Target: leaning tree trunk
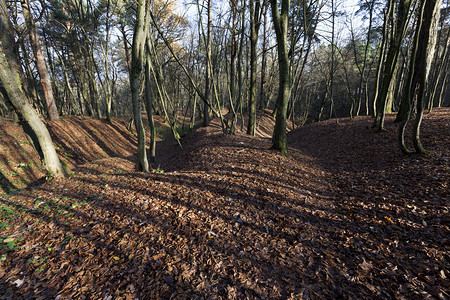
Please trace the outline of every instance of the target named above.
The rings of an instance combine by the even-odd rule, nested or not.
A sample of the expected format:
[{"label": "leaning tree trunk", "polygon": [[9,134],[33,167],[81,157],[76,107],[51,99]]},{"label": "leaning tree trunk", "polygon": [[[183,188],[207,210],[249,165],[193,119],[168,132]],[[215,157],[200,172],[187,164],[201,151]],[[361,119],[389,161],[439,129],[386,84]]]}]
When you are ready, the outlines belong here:
[{"label": "leaning tree trunk", "polygon": [[281,11],[281,15],[279,12],[277,0],[270,0],[272,13],[273,22],[276,34],[278,55],[279,71],[279,85],[278,96],[275,105],[276,116],[271,149],[280,151],[283,155],[288,156],[289,154],[288,150],[286,129],[287,117],[287,108],[290,97],[291,88],[290,90],[289,65],[289,60],[287,46],[287,29],[290,0],[282,0]]},{"label": "leaning tree trunk", "polygon": [[9,21],[9,17],[4,0],[0,0],[0,39],[1,43],[0,48],[0,80],[7,94],[10,101],[16,110],[24,118],[24,130],[29,127],[36,138],[37,142],[36,149],[40,148],[41,158],[49,176],[62,177],[66,175],[55,149],[49,132],[40,118],[29,102],[22,88],[22,84],[20,78],[20,64],[14,51],[11,27]]},{"label": "leaning tree trunk", "polygon": [[40,45],[39,38],[35,26],[34,20],[30,10],[30,5],[29,0],[21,0],[22,9],[24,17],[28,30],[31,44],[34,55],[36,59],[36,67],[40,77],[41,81],[41,85],[43,90],[46,103],[48,118],[53,121],[55,120],[59,120],[59,114],[56,106],[56,102],[53,93],[52,86],[50,78],[48,71]]}]

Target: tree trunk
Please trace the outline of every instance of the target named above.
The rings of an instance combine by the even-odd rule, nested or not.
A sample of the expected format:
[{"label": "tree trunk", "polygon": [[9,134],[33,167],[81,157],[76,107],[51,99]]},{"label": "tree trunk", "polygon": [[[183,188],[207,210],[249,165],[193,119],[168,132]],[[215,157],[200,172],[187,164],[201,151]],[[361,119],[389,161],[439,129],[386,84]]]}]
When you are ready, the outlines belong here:
[{"label": "tree trunk", "polygon": [[276,115],[275,124],[272,141],[273,144],[271,148],[272,149],[280,151],[282,155],[289,156],[287,141],[286,130],[287,108],[290,97],[289,60],[287,46],[287,28],[290,4],[290,0],[282,0],[281,5],[281,15],[279,12],[277,0],[270,0],[272,13],[273,22],[276,34],[278,55],[279,71],[279,84],[277,101],[275,105]]},{"label": "tree trunk", "polygon": [[137,17],[134,30],[132,49],[132,58],[130,82],[132,102],[134,121],[136,129],[138,141],[137,166],[137,171],[149,172],[149,168],[145,144],[145,130],[142,121],[139,94],[139,82],[143,67],[144,51],[146,36],[145,28],[148,23],[145,16],[149,17],[146,11],[146,0],[138,0]]},{"label": "tree trunk", "polygon": [[382,42],[380,48],[379,61],[378,59],[377,72],[375,90],[373,101],[372,105],[373,109],[374,122],[372,127],[376,127],[378,117],[377,106],[378,96],[381,86],[384,64],[386,53],[388,34],[388,26],[389,18],[391,18],[391,14],[393,9],[393,1],[388,1],[388,7],[384,17],[383,28]]},{"label": "tree trunk", "polygon": [[[245,14],[246,13],[242,12],[241,19],[241,29],[239,43],[239,47],[237,63],[238,87],[238,100],[236,106],[236,111],[240,111],[241,119],[241,129],[242,131],[243,123],[243,100],[244,102],[243,92],[244,88],[243,69],[242,65],[243,59],[244,40],[245,34]],[[246,5],[246,0],[243,0],[243,7],[247,6]]]},{"label": "tree trunk", "polygon": [[265,4],[264,11],[263,35],[262,54],[261,74],[260,83],[259,109],[264,111],[265,107],[265,99],[264,88],[266,73],[266,66],[267,62],[266,62],[267,40],[267,4]]},{"label": "tree trunk", "polygon": [[110,0],[107,0],[105,27],[105,33],[106,37],[104,46],[101,41],[100,44],[104,58],[105,76],[105,83],[104,90],[105,94],[106,110],[106,120],[111,123],[112,103],[112,92],[110,76],[109,65],[109,54],[110,32],[110,7],[111,5]]},{"label": "tree trunk", "polygon": [[256,121],[256,84],[257,62],[257,49],[258,33],[260,25],[261,17],[261,10],[260,9],[261,5],[260,0],[251,0],[249,1],[250,12],[250,69],[249,106],[249,112],[247,130],[247,134],[254,136],[255,135]]},{"label": "tree trunk", "polygon": [[30,41],[36,61],[36,67],[38,71],[40,77],[46,103],[48,118],[53,121],[55,120],[59,120],[59,116],[54,97],[50,78],[48,72],[47,68],[42,51],[40,45],[39,38],[35,26],[34,20],[30,10],[30,5],[29,0],[21,0],[22,9],[24,17],[29,33]]},{"label": "tree trunk", "polygon": [[120,31],[122,35],[123,39],[125,54],[126,64],[129,77],[131,73],[131,61],[129,52],[128,41],[126,35],[125,24],[122,22],[120,22]]},{"label": "tree trunk", "polygon": [[[205,94],[204,113],[203,126],[205,127],[209,125],[209,111],[207,103],[211,102],[210,101],[210,87],[211,67],[210,63],[211,57],[211,32],[212,28],[211,5],[212,0],[207,0],[207,12],[208,16],[207,21],[207,29],[206,46],[205,44],[206,50],[206,63],[205,86]],[[220,107],[217,108],[220,110]]]},{"label": "tree trunk", "polygon": [[232,117],[231,124],[229,130],[229,134],[235,134],[235,130],[237,119],[237,113],[235,107],[236,99],[235,79],[236,75],[236,71],[237,47],[238,47],[236,30],[237,28],[237,8],[238,0],[230,0],[232,15],[231,41],[230,67],[229,93],[230,97],[229,101],[230,107],[230,111],[232,111]]},{"label": "tree trunk", "polygon": [[[153,115],[153,98],[151,88],[151,64],[152,64],[150,55],[150,51],[147,51],[146,57],[145,74],[145,89],[146,107],[149,124],[150,132],[150,162],[156,162],[156,130]],[[147,41],[147,48],[151,47],[150,46]],[[147,40],[151,38],[148,34]]]},{"label": "tree trunk", "polygon": [[[366,74],[365,76],[367,64],[368,49],[370,42],[370,38],[372,33],[373,17],[374,8],[375,4],[375,0],[374,0],[370,2],[366,2],[369,6],[369,25],[366,38],[366,42],[364,50],[364,54],[363,63],[360,75],[358,94],[356,99],[359,108],[361,105],[362,97],[362,93],[364,86],[365,81],[366,83]],[[368,115],[368,108],[366,105],[366,115]],[[359,109],[356,115],[358,116],[359,114]]]},{"label": "tree trunk", "polygon": [[450,71],[450,58],[448,57],[447,57],[444,69],[445,69],[443,79],[440,90],[439,91],[436,97],[437,99],[437,107],[441,107],[443,101],[446,88],[449,81],[450,75],[449,77]]},{"label": "tree trunk", "polygon": [[414,38],[414,47],[412,51],[410,67],[406,89],[406,94],[404,99],[407,112],[406,118],[404,119],[399,127],[399,145],[402,152],[409,153],[404,141],[404,135],[406,126],[411,114],[414,99],[416,99],[416,116],[413,128],[413,141],[414,147],[417,153],[423,154],[427,153],[420,141],[420,127],[423,117],[424,95],[425,88],[434,54],[436,39],[437,24],[439,17],[441,0],[421,0],[419,15]]},{"label": "tree trunk", "polygon": [[420,140],[420,128],[423,116],[425,95],[425,89],[432,62],[434,57],[437,34],[437,27],[440,15],[440,8],[442,0],[422,0],[426,1],[424,14],[421,27],[420,28],[420,34],[419,39],[421,42],[419,45],[418,57],[419,87],[416,105],[416,116],[413,128],[413,144],[417,153],[424,154],[428,152],[424,148]]},{"label": "tree trunk", "polygon": [[25,132],[28,125],[32,132],[36,137],[37,142],[36,149],[40,148],[42,157],[43,164],[48,173],[48,176],[63,177],[66,173],[61,163],[54,147],[49,133],[46,127],[36,112],[32,107],[23,91],[20,76],[20,64],[17,60],[17,56],[13,51],[13,41],[11,27],[9,21],[9,17],[4,0],[0,0],[0,39],[1,43],[0,50],[0,79],[8,97],[17,112],[24,118],[25,124],[22,124]]},{"label": "tree trunk", "polygon": [[386,114],[389,88],[397,79],[394,76],[400,51],[401,43],[404,37],[410,17],[409,11],[411,6],[411,0],[401,0],[399,6],[396,20],[393,29],[384,67],[383,78],[380,92],[378,92],[376,101],[377,105],[376,107],[375,122],[376,125],[378,115],[380,118],[378,128],[379,131],[383,130],[384,126],[385,112]]},{"label": "tree trunk", "polygon": [[[444,48],[440,57],[436,54],[436,59],[435,66],[436,64],[434,75],[430,83],[430,87],[428,93],[428,108],[431,113],[434,104],[434,100],[439,83],[442,77],[442,84],[445,84],[445,79],[447,75],[445,71],[445,66],[448,50],[450,47],[450,30],[447,30],[447,34],[444,43]],[[440,33],[442,33],[442,29],[441,31]],[[439,48],[439,44],[437,47]]]}]

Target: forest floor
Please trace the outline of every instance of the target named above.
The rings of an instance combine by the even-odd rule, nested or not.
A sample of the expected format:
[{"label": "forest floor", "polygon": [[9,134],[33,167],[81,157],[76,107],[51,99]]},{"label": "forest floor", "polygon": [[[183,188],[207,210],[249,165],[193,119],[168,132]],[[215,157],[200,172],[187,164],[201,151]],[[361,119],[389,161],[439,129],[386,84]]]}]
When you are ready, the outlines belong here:
[{"label": "forest floor", "polygon": [[[153,299],[218,298],[241,299],[313,299],[317,298],[390,299],[450,298],[450,214],[449,209],[450,109],[439,109],[425,116],[422,133],[423,145],[432,152],[427,155],[401,155],[396,144],[397,130],[392,115],[388,116],[385,131],[378,133],[370,128],[371,119],[367,117],[333,120],[307,125],[288,134],[291,157],[287,158],[270,149],[271,120],[267,115],[261,119],[259,136],[252,137],[239,133],[234,136],[223,136],[217,123],[196,130],[182,139],[183,151],[170,139],[159,143],[160,163],[152,166],[153,173],[134,172],[135,137],[126,130],[125,122],[114,120],[112,124],[87,118],[66,117],[49,125],[60,155],[73,172],[70,178],[30,183],[43,176],[36,156],[20,129],[6,121],[0,121],[0,168],[2,194],[0,198],[0,299],[38,298],[43,299]],[[160,125],[160,134],[167,133],[167,127]]]}]

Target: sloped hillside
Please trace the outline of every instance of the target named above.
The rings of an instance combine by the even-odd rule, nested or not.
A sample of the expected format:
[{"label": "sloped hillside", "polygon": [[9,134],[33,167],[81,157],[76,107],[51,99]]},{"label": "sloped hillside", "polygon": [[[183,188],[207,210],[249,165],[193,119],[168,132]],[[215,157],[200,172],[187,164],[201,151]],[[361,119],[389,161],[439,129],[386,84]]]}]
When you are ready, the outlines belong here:
[{"label": "sloped hillside", "polygon": [[448,298],[450,267],[448,172],[449,147],[449,110],[440,110],[426,118],[423,131],[423,143],[432,153],[426,156],[402,156],[395,147],[395,125],[389,116],[386,132],[377,133],[365,127],[371,123],[369,118],[323,122],[306,126],[289,133],[292,157],[286,158],[270,150],[270,138],[243,135],[224,136],[216,124],[198,130],[182,139],[183,150],[166,145],[161,156],[161,167],[148,174],[133,172],[133,161],[126,156],[100,159],[79,166],[71,178],[51,181],[1,198],[0,294],[16,299],[33,297],[142,299],[229,298],[234,299],[261,298],[278,299],[353,298],[362,299],[421,298],[425,297]]}]

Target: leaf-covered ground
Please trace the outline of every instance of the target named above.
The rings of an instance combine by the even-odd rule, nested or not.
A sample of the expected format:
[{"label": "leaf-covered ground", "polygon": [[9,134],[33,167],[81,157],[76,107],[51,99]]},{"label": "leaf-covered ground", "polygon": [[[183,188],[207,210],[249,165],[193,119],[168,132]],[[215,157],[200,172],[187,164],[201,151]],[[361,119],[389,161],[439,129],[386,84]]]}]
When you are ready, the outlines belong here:
[{"label": "leaf-covered ground", "polygon": [[[371,120],[365,117],[312,124],[289,133],[291,158],[286,158],[270,150],[270,139],[266,137],[224,136],[216,125],[197,130],[182,140],[184,151],[179,150],[172,141],[162,145],[159,168],[148,174],[134,172],[133,150],[135,142],[122,123],[104,124],[88,132],[93,120],[77,121],[70,119],[59,130],[67,130],[74,139],[60,146],[60,153],[78,165],[94,146],[83,147],[80,131],[70,124],[84,124],[87,138],[99,146],[98,153],[83,161],[97,160],[78,166],[71,178],[56,180],[22,190],[9,189],[0,199],[0,298],[13,299],[27,298],[56,299],[80,298],[109,299],[261,298],[270,299],[360,298],[448,299],[450,287],[450,216],[449,209],[450,109],[440,109],[427,116],[423,124],[422,141],[431,153],[425,156],[403,156],[396,147],[396,126],[389,116],[384,133],[377,133],[370,129]],[[69,137],[57,132],[53,123],[53,133],[62,141]]]}]

